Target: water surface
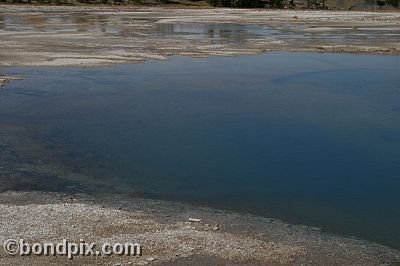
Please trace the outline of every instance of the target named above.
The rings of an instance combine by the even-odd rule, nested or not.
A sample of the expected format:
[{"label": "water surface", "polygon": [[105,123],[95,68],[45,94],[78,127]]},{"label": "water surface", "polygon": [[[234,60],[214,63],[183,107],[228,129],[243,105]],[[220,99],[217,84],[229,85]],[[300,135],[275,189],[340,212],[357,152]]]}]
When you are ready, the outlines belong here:
[{"label": "water surface", "polygon": [[35,140],[57,155],[81,175],[81,184],[90,186],[94,191],[131,195],[135,194],[191,202],[284,219],[289,222],[317,226],[331,232],[360,237],[400,248],[400,192],[400,57],[387,56],[296,53],[273,53],[258,56],[198,59],[175,57],[166,62],[151,61],[141,64],[87,69],[75,68],[16,68],[6,70],[11,74],[26,75],[26,80],[10,83],[0,94],[0,123],[14,123],[26,126]]}]

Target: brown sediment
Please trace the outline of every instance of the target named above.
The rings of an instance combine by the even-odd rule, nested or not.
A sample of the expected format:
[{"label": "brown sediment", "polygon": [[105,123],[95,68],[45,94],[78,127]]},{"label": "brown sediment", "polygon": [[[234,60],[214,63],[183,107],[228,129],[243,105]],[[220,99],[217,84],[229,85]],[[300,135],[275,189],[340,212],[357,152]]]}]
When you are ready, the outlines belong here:
[{"label": "brown sediment", "polygon": [[[176,9],[133,7],[124,7],[118,10],[110,7],[24,6],[0,5],[0,66],[93,66],[141,62],[149,59],[164,60],[173,55],[181,55],[197,57],[218,56],[233,56],[247,54],[256,54],[271,51],[292,51],[337,52],[381,54],[400,54],[400,12],[384,12],[269,10],[207,9]],[[202,36],[194,34],[175,34],[174,27],[181,25],[254,25],[273,31],[269,33],[245,32],[228,32],[204,31]]]},{"label": "brown sediment", "polygon": [[[33,132],[15,122],[1,125],[0,144],[2,151],[0,159],[0,241],[22,238],[30,243],[58,243],[63,239],[80,243],[80,239],[100,245],[105,242],[113,244],[117,243],[138,242],[143,248],[143,256],[139,257],[116,256],[104,257],[75,257],[72,262],[64,256],[9,256],[0,249],[0,265],[58,265],[63,264],[84,265],[136,265],[224,265],[229,264],[269,265],[375,265],[400,263],[400,252],[380,245],[365,241],[331,235],[323,232],[317,228],[288,224],[276,219],[236,213],[174,202],[138,198],[134,195],[98,193],[91,193],[89,187],[100,180],[86,176],[80,176],[65,164],[62,155],[48,150],[31,136]],[[67,191],[62,193],[42,191]]]},{"label": "brown sediment", "polygon": [[[63,156],[52,153],[31,137],[32,132],[21,125],[1,125],[0,145],[2,149],[0,164],[1,173],[0,198],[0,241],[22,238],[30,243],[58,243],[63,239],[79,243],[80,239],[100,245],[105,242],[113,244],[117,243],[138,242],[143,248],[143,256],[139,257],[116,256],[104,257],[88,257],[76,256],[72,262],[64,256],[9,256],[0,249],[0,265],[58,265],[62,264],[87,265],[145,265],[221,265],[232,264],[265,265],[365,265],[395,264],[400,262],[400,252],[374,243],[326,234],[319,229],[300,225],[290,225],[279,220],[201,207],[196,207],[181,203],[138,198],[134,196],[102,193],[86,194],[90,192],[90,185],[100,181],[72,171],[63,161]],[[62,190],[71,192],[42,192]]]},{"label": "brown sediment", "polygon": [[[138,242],[143,246],[144,254],[141,258],[115,256],[98,258],[88,257],[76,257],[73,262],[64,257],[42,256],[13,257],[0,252],[0,265],[39,265],[84,264],[91,265],[136,264],[223,265],[230,263],[261,265],[291,264],[298,265],[372,265],[400,263],[399,251],[368,242],[325,234],[317,229],[304,226],[290,225],[278,220],[191,206],[179,203],[133,198],[129,199],[112,195],[99,198],[79,193],[78,188],[99,181],[92,177],[82,176],[60,163],[55,154],[47,154],[46,149],[30,139],[30,133],[23,126],[11,121],[9,125],[2,124],[0,138],[1,153],[0,218],[0,241],[10,238],[23,238],[30,242],[57,242],[64,238],[78,242],[81,238],[88,242]],[[282,50],[291,51],[370,53],[377,54],[400,54],[399,33],[400,13],[303,11],[212,9],[201,10],[148,8],[122,8],[120,12],[108,7],[0,6],[0,66],[96,66],[113,64],[142,62],[149,59],[164,60],[173,54],[197,57],[220,56],[232,56]],[[271,35],[245,34],[238,40],[210,37],[181,36],[167,33],[159,37],[161,26],[189,24],[217,24],[260,25],[280,32]],[[72,188],[69,194],[45,192],[48,184]],[[12,77],[0,76],[0,85],[8,82]],[[21,189],[32,192],[14,192]]]}]

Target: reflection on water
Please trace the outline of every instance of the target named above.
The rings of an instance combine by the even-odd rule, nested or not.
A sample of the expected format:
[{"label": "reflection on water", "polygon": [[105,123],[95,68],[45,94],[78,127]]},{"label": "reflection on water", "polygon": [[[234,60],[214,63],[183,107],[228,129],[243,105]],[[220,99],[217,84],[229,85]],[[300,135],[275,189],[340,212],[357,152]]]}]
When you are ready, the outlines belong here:
[{"label": "reflection on water", "polygon": [[41,32],[61,32],[59,33],[68,32],[100,32],[114,34],[123,32],[123,28],[118,29],[116,28],[123,25],[117,20],[111,20],[108,16],[91,14],[92,15],[80,14],[59,14],[55,15],[43,14],[34,14],[25,16],[21,16],[9,14],[0,15],[0,24],[3,30],[11,32],[31,31],[34,30]]},{"label": "reflection on water", "polygon": [[267,25],[214,24],[188,23],[163,24],[157,22],[160,18],[148,16],[145,12],[129,12],[103,13],[92,11],[94,12],[72,12],[64,13],[50,12],[46,13],[34,12],[22,15],[17,13],[5,13],[0,15],[0,30],[8,33],[26,31],[32,34],[55,33],[72,33],[78,34],[93,33],[108,37],[141,38],[145,37],[158,39],[162,38],[181,39],[197,41],[209,41],[213,44],[236,44],[245,45],[253,40],[264,41],[264,40],[282,42],[302,42],[336,44],[340,45],[351,44],[363,45],[366,40],[370,43],[379,42],[384,35],[386,43],[397,43],[399,38],[398,29],[394,27],[385,29],[369,27],[363,28],[352,28],[316,26],[306,24],[300,25],[283,23],[279,26]]},{"label": "reflection on water", "polygon": [[[391,56],[374,56],[291,53],[276,53],[262,56],[231,58],[193,59],[176,57],[167,62],[148,62],[141,64],[88,69],[65,68],[11,69],[9,73],[27,75],[27,80],[14,82],[0,92],[0,124],[20,124],[27,127],[32,137],[52,152],[56,158],[72,168],[74,181],[93,190],[130,195],[144,194],[156,197],[194,202],[285,219],[290,222],[303,223],[322,227],[330,231],[363,237],[400,248],[400,210],[398,206],[400,199],[400,123],[399,108],[400,58]],[[193,29],[182,27],[171,30],[193,33]],[[199,32],[207,35],[209,28]]]},{"label": "reflection on water", "polygon": [[[14,13],[6,13],[0,14],[0,30],[6,33],[18,32],[37,33],[75,33],[80,34],[93,33],[110,37],[141,38],[145,36],[149,38],[179,38],[196,41],[211,40],[213,44],[245,44],[245,41],[250,42],[255,39],[260,40],[292,41],[307,41],[339,44],[362,43],[368,39],[370,43],[379,42],[383,34],[381,29],[376,30],[372,27],[362,28],[331,28],[327,30],[320,30],[316,27],[309,25],[283,24],[279,26],[227,24],[180,23],[170,24],[157,23],[157,18],[150,18],[140,12],[124,13],[126,12],[112,14],[92,12],[60,13],[32,13],[28,15],[22,15]],[[399,41],[399,35],[391,31],[384,36],[387,43]]]},{"label": "reflection on water", "polygon": [[278,32],[280,31],[264,27],[253,25],[222,24],[198,24],[157,24],[158,30],[156,35],[160,37],[168,37],[194,39],[224,39],[229,40],[236,43],[240,43],[245,40],[256,37],[263,36],[269,36],[280,33]]},{"label": "reflection on water", "polygon": [[[114,17],[105,15],[91,14],[83,14],[47,15],[35,14],[27,16],[1,15],[0,24],[3,30],[11,32],[14,31],[28,31],[36,30],[40,32],[58,32],[62,33],[69,32],[76,32],[80,33],[89,32],[97,32],[117,36],[125,37],[140,36],[142,29],[137,27],[135,17],[125,16]],[[279,33],[279,31],[265,27],[253,25],[219,24],[212,25],[200,24],[157,24],[146,29],[149,37],[162,38],[167,37],[182,38],[199,40],[208,38],[213,39],[226,40],[239,43],[249,38],[260,37],[267,37]]]},{"label": "reflection on water", "polygon": [[2,30],[6,27],[5,26],[4,23],[5,25],[4,20],[4,16],[0,15],[0,30]]}]

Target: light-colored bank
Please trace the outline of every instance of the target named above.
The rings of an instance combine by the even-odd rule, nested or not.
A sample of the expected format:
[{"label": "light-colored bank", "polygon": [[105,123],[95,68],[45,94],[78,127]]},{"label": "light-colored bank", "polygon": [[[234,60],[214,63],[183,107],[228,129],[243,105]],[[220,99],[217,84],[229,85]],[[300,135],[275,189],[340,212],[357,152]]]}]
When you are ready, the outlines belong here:
[{"label": "light-colored bank", "polygon": [[84,195],[69,196],[64,194],[34,193],[21,193],[9,192],[0,194],[0,239],[24,238],[27,243],[60,243],[64,238],[73,243],[79,243],[83,240],[89,243],[96,242],[98,249],[104,243],[139,243],[142,248],[142,256],[74,256],[73,262],[65,256],[11,256],[0,250],[0,265],[141,265],[232,265],[307,265],[394,265],[400,261],[400,253],[385,247],[363,241],[338,237],[322,233],[316,228],[286,224],[278,220],[247,215],[242,215],[205,208],[195,208],[183,204],[139,199],[118,199],[117,195],[100,201]]},{"label": "light-colored bank", "polygon": [[178,9],[119,7],[101,7],[87,6],[83,7],[27,6],[0,5],[0,66],[69,66],[73,65],[90,66],[120,63],[132,63],[150,59],[164,59],[172,55],[184,55],[196,57],[217,56],[229,56],[258,53],[278,50],[297,51],[342,52],[363,53],[400,54],[400,13],[346,12],[277,10],[200,9]]},{"label": "light-colored bank", "polygon": [[[88,242],[111,243],[139,242],[143,248],[143,257],[112,256],[108,257],[76,257],[73,261],[61,256],[9,256],[0,248],[0,265],[198,265],[225,265],[230,263],[254,265],[394,265],[400,263],[400,252],[392,249],[368,242],[326,234],[315,228],[285,224],[278,220],[190,206],[178,203],[131,198],[118,198],[114,195],[100,199],[84,195],[72,195],[35,192],[11,192],[18,182],[35,185],[37,179],[44,171],[54,177],[63,176],[74,178],[74,174],[65,167],[34,161],[44,156],[36,156],[42,147],[31,141],[23,125],[15,126],[2,124],[0,138],[0,172],[2,180],[0,198],[0,241],[11,238],[23,238],[30,242],[58,242],[64,238],[78,242],[82,239]],[[388,13],[211,9],[186,9],[87,7],[24,6],[0,5],[0,66],[93,66],[141,62],[148,59],[165,59],[173,55],[184,55],[198,57],[253,54],[277,50],[400,54],[400,13]],[[9,81],[9,77],[0,77],[0,84]],[[55,161],[53,157],[48,156],[50,162]]]}]

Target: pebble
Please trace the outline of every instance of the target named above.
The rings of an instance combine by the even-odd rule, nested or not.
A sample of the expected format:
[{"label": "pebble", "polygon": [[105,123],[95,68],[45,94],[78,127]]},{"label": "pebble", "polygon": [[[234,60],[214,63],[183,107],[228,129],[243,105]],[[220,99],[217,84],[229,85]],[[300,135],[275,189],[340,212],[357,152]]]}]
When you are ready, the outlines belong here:
[{"label": "pebble", "polygon": [[189,218],[189,221],[192,222],[201,222],[201,219],[193,218]]}]

